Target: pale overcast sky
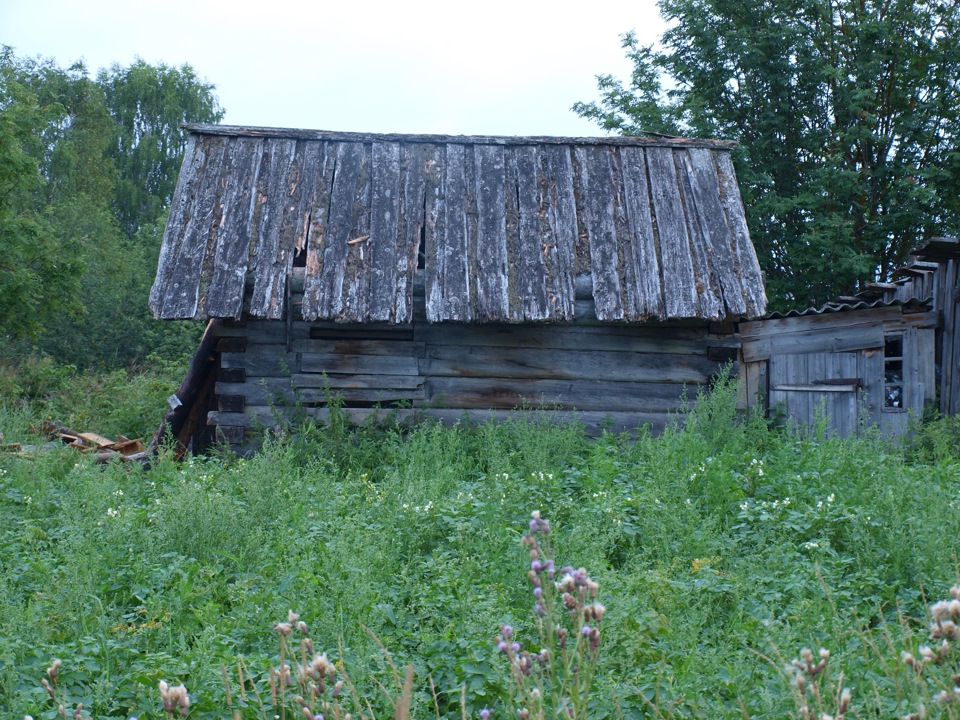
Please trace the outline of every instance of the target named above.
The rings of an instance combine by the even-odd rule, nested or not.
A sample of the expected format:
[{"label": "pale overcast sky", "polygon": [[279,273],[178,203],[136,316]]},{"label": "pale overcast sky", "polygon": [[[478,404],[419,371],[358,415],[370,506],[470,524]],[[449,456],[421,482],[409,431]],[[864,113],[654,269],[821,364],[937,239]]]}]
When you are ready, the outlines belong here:
[{"label": "pale overcast sky", "polygon": [[191,64],[199,76],[213,83],[226,114],[223,123],[349,131],[504,135],[601,135],[601,129],[569,111],[574,101],[597,99],[596,74],[611,73],[626,79],[631,69],[620,45],[620,34],[633,29],[644,43],[655,41],[664,28],[653,0],[593,0],[589,2],[498,0],[476,3],[441,2],[436,0],[353,0],[298,2],[291,0],[168,0],[148,3],[141,0],[0,0],[0,44],[11,45],[18,56],[43,56],[65,66],[83,58],[91,72],[114,63],[128,65],[138,56],[149,63]]}]

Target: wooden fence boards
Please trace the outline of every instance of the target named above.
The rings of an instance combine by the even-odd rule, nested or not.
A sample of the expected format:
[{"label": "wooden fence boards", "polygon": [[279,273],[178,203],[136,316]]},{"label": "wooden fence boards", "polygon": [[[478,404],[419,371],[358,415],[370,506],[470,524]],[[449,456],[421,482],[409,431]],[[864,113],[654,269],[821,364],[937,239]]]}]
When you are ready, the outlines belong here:
[{"label": "wooden fence boards", "polygon": [[762,282],[743,219],[743,209],[728,160],[729,146],[719,143],[635,142],[498,142],[460,138],[344,136],[208,130],[192,137],[164,241],[151,306],[160,317],[241,317],[238,295],[242,278],[253,282],[247,310],[253,318],[288,318],[286,285],[296,257],[305,258],[306,279],[301,302],[304,319],[407,322],[412,319],[411,292],[422,238],[424,246],[427,318],[431,321],[519,322],[568,320],[575,316],[575,277],[591,272],[595,318],[604,322],[761,315],[764,309]]}]

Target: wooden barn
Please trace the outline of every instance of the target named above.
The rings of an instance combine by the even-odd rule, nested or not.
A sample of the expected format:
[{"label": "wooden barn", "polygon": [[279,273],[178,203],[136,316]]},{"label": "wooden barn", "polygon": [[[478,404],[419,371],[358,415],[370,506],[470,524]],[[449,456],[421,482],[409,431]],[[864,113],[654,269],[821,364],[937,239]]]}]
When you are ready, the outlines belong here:
[{"label": "wooden barn", "polygon": [[843,437],[858,434],[862,429],[877,426],[884,435],[905,435],[911,423],[934,409],[947,416],[960,412],[960,279],[958,272],[960,249],[956,239],[936,238],[915,252],[894,283],[873,283],[856,296],[844,297],[821,308],[779,314],[739,324],[742,347],[739,367],[747,404],[759,404],[797,425],[810,425],[822,414],[829,428]]},{"label": "wooden barn", "polygon": [[169,219],[150,302],[156,317],[210,321],[204,341],[167,419],[181,441],[214,436],[242,453],[256,447],[259,430],[283,422],[291,407],[323,420],[332,395],[355,422],[390,409],[397,417],[508,418],[520,407],[535,407],[560,421],[575,418],[589,429],[631,430],[645,423],[659,429],[738,351],[737,321],[764,315],[766,302],[761,274],[748,233],[728,142],[669,138],[579,138],[380,135],[220,126],[188,126],[189,141]]}]

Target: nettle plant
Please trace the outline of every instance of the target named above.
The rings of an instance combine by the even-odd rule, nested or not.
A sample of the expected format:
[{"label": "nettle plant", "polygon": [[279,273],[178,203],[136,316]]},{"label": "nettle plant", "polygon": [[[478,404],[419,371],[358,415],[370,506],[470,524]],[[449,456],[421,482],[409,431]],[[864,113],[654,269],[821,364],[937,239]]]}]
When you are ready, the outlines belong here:
[{"label": "nettle plant", "polygon": [[[520,720],[543,720],[547,718],[566,718],[584,720],[588,717],[588,700],[597,664],[600,645],[600,625],[606,608],[596,600],[600,586],[587,575],[585,568],[562,567],[558,573],[550,540],[550,523],[534,510],[522,543],[530,552],[529,578],[534,598],[533,614],[537,624],[539,650],[524,648],[509,625],[502,626],[496,645],[510,663],[510,695],[512,706]],[[481,714],[482,720],[488,720],[491,712],[485,709]]]}]

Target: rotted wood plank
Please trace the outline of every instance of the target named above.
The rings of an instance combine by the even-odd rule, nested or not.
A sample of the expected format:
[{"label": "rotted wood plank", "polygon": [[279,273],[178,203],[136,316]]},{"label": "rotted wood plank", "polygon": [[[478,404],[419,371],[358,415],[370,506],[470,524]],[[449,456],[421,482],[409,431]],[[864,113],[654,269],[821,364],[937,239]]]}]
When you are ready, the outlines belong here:
[{"label": "rotted wood plank", "polygon": [[435,173],[437,149],[432,146],[420,144],[402,146],[403,170],[403,186],[402,211],[398,218],[398,235],[400,246],[395,269],[396,289],[394,298],[395,308],[395,321],[407,323],[412,322],[414,306],[413,288],[421,242],[421,237],[425,229],[425,196],[427,174]]},{"label": "rotted wood plank", "polygon": [[518,310],[513,313],[524,321],[546,320],[552,316],[547,297],[544,256],[549,246],[542,233],[540,224],[541,210],[538,194],[538,177],[539,171],[536,147],[523,146],[509,149],[507,156],[509,177],[517,198],[517,242],[509,261],[516,267],[515,286],[511,288],[513,303]]},{"label": "rotted wood plank", "polygon": [[[733,245],[733,238],[722,207],[719,189],[719,181],[713,151],[696,148],[677,153],[678,157],[682,159],[686,177],[682,186],[687,193],[687,212],[699,227],[700,233],[694,246],[701,249],[695,256],[706,264],[699,274],[704,280],[709,276],[712,292],[717,298],[719,317],[733,316],[738,317],[745,315],[747,308],[741,280],[737,273],[734,261],[736,251]],[[703,307],[703,295],[701,301]]]},{"label": "rotted wood plank", "polygon": [[623,147],[620,152],[625,209],[628,226],[629,243],[625,249],[625,259],[629,264],[629,277],[631,281],[627,286],[627,292],[632,298],[631,303],[635,309],[635,316],[631,319],[640,320],[651,317],[663,320],[666,315],[661,284],[662,271],[657,253],[653,227],[653,214],[650,202],[645,153],[639,148]]},{"label": "rotted wood plank", "polygon": [[685,215],[678,182],[673,150],[668,148],[654,147],[646,149],[649,176],[663,275],[664,304],[667,318],[697,317],[700,307]]},{"label": "rotted wood plank", "polygon": [[359,157],[360,165],[354,194],[352,199],[351,214],[352,221],[348,234],[345,276],[345,285],[343,291],[344,303],[338,319],[354,322],[362,322],[368,317],[369,309],[371,270],[370,262],[371,222],[372,146],[362,146],[362,152]]},{"label": "rotted wood plank", "polygon": [[[311,282],[311,271],[308,263],[307,283],[304,296],[304,318],[339,319],[344,312],[347,299],[344,294],[348,258],[351,246],[347,243],[355,238],[351,233],[356,223],[355,204],[359,190],[362,194],[365,154],[363,145],[355,143],[340,143],[335,148],[336,158],[330,194],[330,208],[322,243],[317,243],[317,256],[320,266],[315,282]],[[315,306],[316,314],[311,311]]]},{"label": "rotted wood plank", "polygon": [[717,152],[714,156],[716,166],[721,202],[732,238],[732,246],[735,251],[735,268],[743,293],[745,317],[759,317],[765,314],[767,302],[763,279],[755,249],[749,235],[744,208],[731,157],[729,152]]},{"label": "rotted wood plank", "polygon": [[618,352],[597,351],[557,350],[547,353],[537,349],[523,348],[491,348],[479,346],[427,346],[426,357],[420,361],[420,375],[505,378],[585,379],[651,382],[704,383],[719,370],[719,365],[702,356],[677,354],[636,354],[629,356],[629,362],[624,362],[626,355]]},{"label": "rotted wood plank", "polygon": [[424,199],[425,213],[424,236],[424,251],[425,306],[427,318],[430,322],[442,321],[444,312],[443,289],[444,260],[443,249],[446,238],[446,225],[447,164],[446,145],[435,148],[434,154],[426,160]]},{"label": "rotted wood plank", "polygon": [[263,152],[263,140],[234,139],[228,150],[224,173],[228,183],[223,199],[222,218],[214,258],[212,278],[207,293],[206,314],[211,317],[239,319],[242,313],[245,279],[249,263],[251,227],[255,207],[256,195],[254,191]]},{"label": "rotted wood plank", "polygon": [[280,241],[281,229],[283,225],[286,203],[289,199],[291,174],[295,174],[296,140],[275,139],[264,144],[265,157],[261,162],[257,190],[259,207],[255,213],[256,221],[253,226],[251,268],[254,278],[249,311],[252,316],[276,319],[282,317],[284,302],[284,287],[277,282],[279,274],[285,276],[285,272],[278,272],[277,266],[282,266],[285,260]]},{"label": "rotted wood plank", "polygon": [[323,151],[323,161],[318,170],[318,175],[315,186],[315,202],[311,208],[307,240],[306,262],[304,270],[303,293],[301,300],[301,317],[306,320],[316,320],[320,310],[320,304],[329,288],[325,281],[327,246],[327,235],[330,218],[330,204],[337,165],[338,151],[336,146],[325,144]]},{"label": "rotted wood plank", "polygon": [[[398,232],[401,192],[400,145],[393,143],[377,143],[372,146],[372,181],[369,254],[370,278],[365,321],[387,321],[396,320],[396,300],[398,284],[398,266],[405,275],[409,270],[408,260],[409,253],[403,238]],[[400,322],[406,321],[407,317],[401,317]]]},{"label": "rotted wood plank", "polygon": [[431,405],[452,408],[490,408],[511,409],[519,407],[547,407],[555,409],[653,412],[679,410],[683,405],[685,393],[692,398],[697,394],[697,384],[610,382],[590,380],[572,380],[487,378],[428,377],[425,382],[426,398]]},{"label": "rotted wood plank", "polygon": [[175,255],[171,260],[175,268],[163,296],[163,305],[160,316],[164,318],[184,319],[196,317],[200,290],[201,274],[211,235],[211,227],[217,206],[215,199],[221,187],[219,182],[212,182],[211,178],[220,176],[227,145],[215,138],[206,138],[198,144],[197,150],[196,183],[188,182],[185,192],[195,192],[193,201],[186,210],[189,214],[182,228],[182,236]]},{"label": "rotted wood plank", "polygon": [[621,297],[618,244],[614,219],[614,207],[612,195],[615,191],[609,156],[610,149],[599,147],[576,147],[575,152],[580,170],[579,183],[580,217],[586,232],[588,241],[596,316],[600,321],[615,321],[624,319],[624,310]]},{"label": "rotted wood plank", "polygon": [[157,273],[149,297],[149,306],[157,318],[161,317],[167,293],[177,270],[176,260],[188,221],[194,210],[194,204],[198,198],[197,191],[202,179],[201,171],[206,155],[196,135],[189,135],[176,188],[172,199],[170,212],[159,256]]},{"label": "rotted wood plank", "polygon": [[545,268],[547,276],[547,293],[553,308],[552,312],[554,319],[564,321],[573,319],[575,312],[576,245],[578,232],[572,161],[569,147],[544,146],[541,150],[547,170],[546,185],[542,192],[546,205],[544,216],[549,226],[550,249],[545,254]]},{"label": "rotted wood plank", "polygon": [[473,277],[476,297],[474,307],[476,319],[481,321],[502,320],[508,319],[510,311],[508,289],[506,222],[505,207],[506,167],[503,147],[482,145],[473,147],[475,162],[475,193],[477,210],[476,257],[476,271]]}]

